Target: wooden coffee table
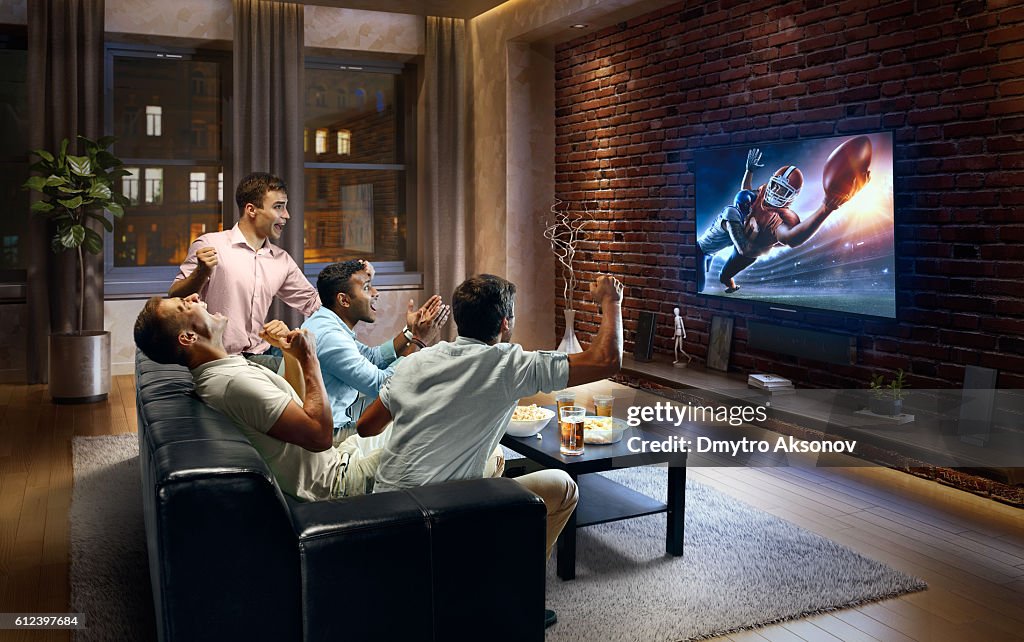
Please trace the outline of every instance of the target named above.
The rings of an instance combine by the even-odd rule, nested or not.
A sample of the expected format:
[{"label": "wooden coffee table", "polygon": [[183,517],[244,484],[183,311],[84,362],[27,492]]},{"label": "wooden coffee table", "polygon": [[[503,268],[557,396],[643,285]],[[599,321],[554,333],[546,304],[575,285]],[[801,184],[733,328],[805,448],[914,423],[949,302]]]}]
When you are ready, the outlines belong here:
[{"label": "wooden coffee table", "polygon": [[[532,463],[523,465],[519,459],[506,462],[506,474],[535,470],[541,467],[565,470],[579,486],[579,503],[557,541],[557,574],[563,581],[575,578],[576,530],[583,527],[663,512],[667,512],[666,552],[679,557],[683,554],[683,543],[686,453],[632,453],[627,446],[631,437],[638,437],[643,441],[664,441],[667,435],[652,432],[642,426],[626,430],[621,441],[607,445],[586,444],[582,456],[564,456],[559,451],[559,428],[555,417],[541,430],[542,440],[535,437],[520,438],[504,435],[501,444],[526,457]],[[662,463],[669,464],[667,503],[663,503],[606,478],[592,473]],[[624,414],[626,408],[617,406],[614,415]]]}]

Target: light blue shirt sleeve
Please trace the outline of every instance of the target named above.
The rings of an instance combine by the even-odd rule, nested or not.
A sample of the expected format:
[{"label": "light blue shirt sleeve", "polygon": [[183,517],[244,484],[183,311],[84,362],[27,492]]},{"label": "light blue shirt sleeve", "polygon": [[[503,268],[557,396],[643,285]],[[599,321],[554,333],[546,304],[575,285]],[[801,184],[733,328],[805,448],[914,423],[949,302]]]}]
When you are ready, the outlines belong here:
[{"label": "light blue shirt sleeve", "polygon": [[569,368],[567,355],[559,352],[543,351],[524,351],[516,344],[509,355],[511,361],[513,376],[509,379],[510,399],[514,400],[541,392],[548,392],[565,388],[568,382]]},{"label": "light blue shirt sleeve", "polygon": [[388,340],[376,347],[370,347],[357,341],[356,345],[361,354],[368,360],[379,368],[386,368],[393,365],[398,358],[392,340]]},{"label": "light blue shirt sleeve", "polygon": [[[357,341],[343,332],[326,332],[317,337],[318,342],[317,351],[322,371],[331,375],[359,392],[373,397],[377,396],[380,386],[393,374],[393,364],[382,368],[366,357]],[[361,346],[376,356],[376,361],[383,364],[384,360],[380,349]]]}]

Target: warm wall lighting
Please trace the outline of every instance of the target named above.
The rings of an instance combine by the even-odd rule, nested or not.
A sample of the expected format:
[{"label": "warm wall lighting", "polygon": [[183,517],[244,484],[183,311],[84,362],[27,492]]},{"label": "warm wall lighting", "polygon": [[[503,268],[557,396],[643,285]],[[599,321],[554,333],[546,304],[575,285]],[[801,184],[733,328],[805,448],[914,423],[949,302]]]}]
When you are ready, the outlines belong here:
[{"label": "warm wall lighting", "polygon": [[583,29],[588,27],[590,25],[582,23],[581,23],[578,23],[570,25],[570,28],[575,29]]}]

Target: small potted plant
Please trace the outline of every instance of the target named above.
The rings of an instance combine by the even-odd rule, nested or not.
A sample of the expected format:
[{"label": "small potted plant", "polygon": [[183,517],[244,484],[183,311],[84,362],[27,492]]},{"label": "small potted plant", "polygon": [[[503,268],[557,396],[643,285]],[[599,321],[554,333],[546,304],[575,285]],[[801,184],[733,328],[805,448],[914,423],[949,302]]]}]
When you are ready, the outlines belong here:
[{"label": "small potted plant", "polygon": [[899,369],[896,374],[888,383],[883,374],[872,375],[869,386],[873,392],[869,408],[872,413],[887,416],[896,416],[902,414],[902,406],[904,395],[904,389],[910,385],[905,381],[905,375],[903,370]]},{"label": "small potted plant", "polygon": [[73,249],[77,254],[77,284],[67,284],[76,297],[76,325],[71,333],[51,333],[49,356],[49,385],[51,397],[58,402],[80,403],[105,399],[110,388],[110,332],[84,330],[85,285],[84,250],[95,255],[103,252],[103,236],[85,225],[89,219],[99,221],[108,232],[114,229],[106,211],[120,218],[129,199],[113,189],[117,180],[128,174],[120,160],[107,150],[114,141],[114,137],[103,137],[96,141],[78,135],[84,155],[69,154],[69,140],[64,138],[56,154],[40,149],[31,152],[40,159],[29,168],[36,173],[25,182],[24,188],[41,193],[42,198],[31,205],[32,212],[47,216],[53,224],[54,234],[51,240],[51,249],[55,254]]}]

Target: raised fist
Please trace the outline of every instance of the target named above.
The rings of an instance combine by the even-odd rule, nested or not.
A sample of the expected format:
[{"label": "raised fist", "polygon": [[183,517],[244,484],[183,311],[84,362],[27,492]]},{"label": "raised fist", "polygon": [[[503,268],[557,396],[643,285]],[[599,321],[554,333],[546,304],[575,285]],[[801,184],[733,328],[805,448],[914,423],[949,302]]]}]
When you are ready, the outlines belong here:
[{"label": "raised fist", "polygon": [[620,303],[622,299],[623,287],[621,283],[615,277],[607,276],[600,276],[596,281],[591,283],[590,288],[591,295],[597,303],[601,303],[607,300],[613,303]]}]

